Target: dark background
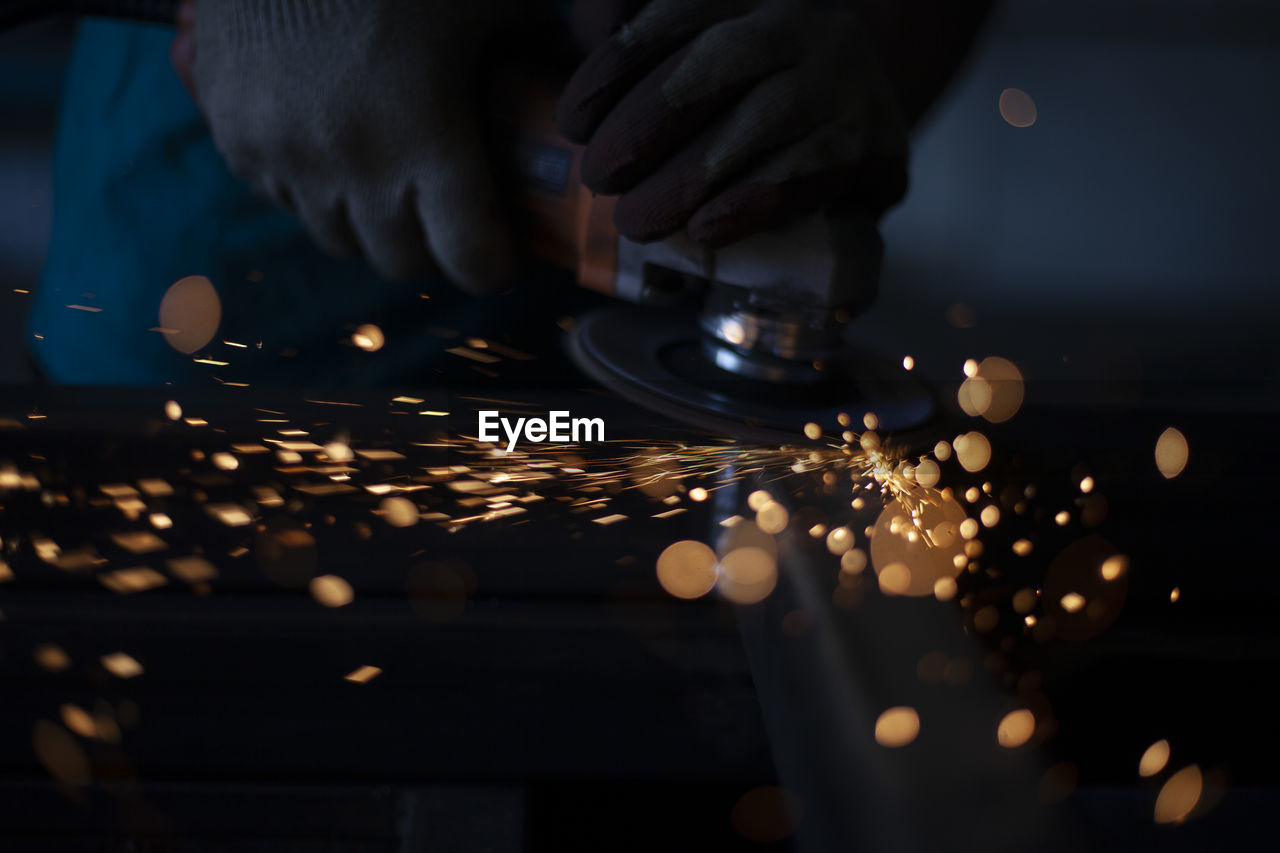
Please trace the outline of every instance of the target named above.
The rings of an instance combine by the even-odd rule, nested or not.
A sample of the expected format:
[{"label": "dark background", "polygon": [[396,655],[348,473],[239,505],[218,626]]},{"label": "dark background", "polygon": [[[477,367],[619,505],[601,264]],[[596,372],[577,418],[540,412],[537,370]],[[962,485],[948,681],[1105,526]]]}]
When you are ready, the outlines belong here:
[{"label": "dark background", "polygon": [[[1264,698],[1278,659],[1270,615],[1278,602],[1270,542],[1275,500],[1268,494],[1280,366],[1274,319],[1280,307],[1280,164],[1280,8],[1271,0],[1017,0],[1000,5],[963,73],[916,137],[912,194],[884,223],[888,259],[879,303],[856,327],[860,336],[890,355],[914,354],[920,374],[944,387],[958,378],[963,358],[1001,355],[1017,361],[1029,380],[1027,413],[1003,437],[1051,474],[1086,458],[1113,471],[1111,536],[1170,570],[1134,590],[1122,623],[1096,644],[1041,660],[1065,727],[1050,757],[1079,759],[1083,778],[1075,803],[1087,832],[1130,850],[1160,842],[1180,849],[1249,848],[1275,806],[1274,743]],[[661,844],[661,830],[643,836],[646,814],[662,814],[673,823],[726,812],[747,785],[770,781],[757,718],[742,714],[742,739],[756,750],[703,787],[682,788],[618,779],[603,787],[572,778],[525,789],[497,783],[425,787],[411,777],[413,759],[388,752],[388,766],[338,772],[326,790],[278,777],[245,787],[233,774],[158,787],[160,804],[175,815],[240,815],[224,832],[259,833],[264,814],[299,832],[323,812],[342,831],[341,801],[351,812],[352,835],[382,826],[387,850],[406,813],[456,828],[492,816],[493,827],[520,827],[544,849],[572,849],[556,829],[574,825],[601,850],[626,826],[637,849]],[[0,385],[32,379],[25,357],[25,309],[39,279],[52,207],[49,172],[59,90],[73,30],[51,23],[0,37]],[[1133,748],[1169,734],[1207,769],[1231,769],[1234,787],[1214,812],[1174,836],[1147,823],[1153,789],[1132,784]],[[1158,481],[1147,462],[1154,434],[1175,421],[1187,431],[1195,467],[1172,485]],[[708,638],[733,689],[694,701],[752,704],[734,627],[709,618]],[[996,101],[1009,86],[1028,91],[1039,109],[1035,126],[1015,129],[1000,118]],[[49,789],[38,799],[10,798],[37,825],[57,826],[64,802]],[[185,771],[166,751],[168,730],[151,728],[147,766]],[[374,603],[357,643],[396,644]],[[161,464],[140,436],[124,431],[122,459]],[[192,675],[176,665],[169,684],[173,703],[195,702]],[[263,617],[259,620],[295,646],[280,661],[298,660],[309,640]],[[458,778],[473,757],[499,754],[475,744],[448,752]],[[681,749],[667,755],[634,750],[629,758],[648,773]],[[93,419],[102,399],[68,402],[69,418]],[[137,598],[129,606],[162,621],[163,600]],[[96,630],[118,630],[106,608],[86,609]],[[615,759],[577,755],[577,773],[595,772]],[[1188,596],[1178,610],[1166,606],[1168,587],[1178,581]],[[219,747],[192,736],[191,753],[216,759]],[[621,686],[600,707],[624,709],[630,699]],[[379,745],[376,728],[342,758],[360,762],[359,744]],[[683,612],[654,597],[659,623]],[[412,676],[391,685],[416,702]],[[217,820],[198,827],[218,850]],[[13,755],[30,764],[24,730]],[[461,706],[437,712],[466,721],[470,712]],[[58,625],[58,606],[34,607]],[[348,699],[353,717],[365,712],[359,696]],[[41,400],[14,393],[15,406]],[[554,749],[533,752],[554,765]],[[636,547],[648,560],[657,542]],[[590,730],[603,741],[608,722]]]}]

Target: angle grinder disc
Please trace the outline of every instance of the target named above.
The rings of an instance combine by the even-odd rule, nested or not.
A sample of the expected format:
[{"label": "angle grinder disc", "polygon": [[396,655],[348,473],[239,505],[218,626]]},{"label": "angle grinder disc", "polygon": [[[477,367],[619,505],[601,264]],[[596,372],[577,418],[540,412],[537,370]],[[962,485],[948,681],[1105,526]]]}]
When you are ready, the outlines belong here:
[{"label": "angle grinder disc", "polygon": [[812,385],[782,384],[742,377],[716,366],[705,352],[697,322],[685,312],[621,305],[593,312],[580,319],[569,338],[570,356],[593,378],[631,401],[711,432],[747,439],[785,442],[798,440],[806,423],[815,422],[825,431],[835,430],[839,413],[848,413],[858,423],[866,412],[876,413],[880,431],[898,433],[921,425],[934,415],[935,404],[927,389],[898,366],[852,347],[838,364],[827,363],[820,381]]}]

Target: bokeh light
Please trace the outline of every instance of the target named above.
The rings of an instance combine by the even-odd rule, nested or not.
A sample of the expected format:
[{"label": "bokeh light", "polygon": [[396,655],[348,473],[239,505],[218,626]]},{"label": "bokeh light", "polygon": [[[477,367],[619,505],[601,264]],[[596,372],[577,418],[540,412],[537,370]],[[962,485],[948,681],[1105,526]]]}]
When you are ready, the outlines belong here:
[{"label": "bokeh light", "polygon": [[1161,433],[1156,444],[1154,454],[1157,467],[1161,474],[1167,479],[1175,478],[1185,469],[1189,456],[1189,449],[1185,436],[1177,428],[1169,427]]},{"label": "bokeh light", "polygon": [[880,586],[886,593],[916,597],[934,596],[936,582],[942,578],[954,579],[959,572],[954,558],[963,551],[964,539],[960,533],[961,525],[973,520],[966,519],[963,508],[954,499],[939,495],[934,503],[922,505],[917,511],[916,524],[897,501],[887,502],[876,523],[870,542],[871,562],[880,578]]},{"label": "bokeh light", "polygon": [[802,820],[803,812],[800,800],[790,792],[776,786],[762,786],[750,790],[735,803],[730,814],[730,823],[736,832],[749,841],[761,844],[770,844],[782,841],[793,833],[795,824]]},{"label": "bokeh light", "polygon": [[695,599],[705,595],[714,588],[718,576],[716,555],[710,547],[703,543],[691,540],[681,540],[670,545],[659,555],[656,566],[657,577],[664,590],[675,597],[683,599]]},{"label": "bokeh light", "polygon": [[326,607],[335,608],[347,605],[354,599],[354,592],[350,584],[344,579],[335,575],[324,575],[312,579],[309,586],[311,594],[316,601]]},{"label": "bokeh light", "polygon": [[206,346],[214,338],[221,323],[222,313],[220,298],[211,281],[203,276],[191,276],[182,279],[170,286],[162,298],[159,309],[159,327],[170,346],[184,354],[192,354]]},{"label": "bokeh light", "polygon": [[999,109],[1001,117],[1012,126],[1020,128],[1026,128],[1034,125],[1038,117],[1038,112],[1035,102],[1029,94],[1019,88],[1006,88],[1001,94],[999,100]]},{"label": "bokeh light", "polygon": [[990,461],[992,450],[989,440],[980,432],[972,431],[955,437],[953,444],[957,459],[966,471],[973,473],[983,470]]},{"label": "bokeh light", "polygon": [[1164,783],[1158,795],[1154,808],[1154,821],[1161,824],[1179,823],[1187,819],[1198,804],[1203,791],[1203,777],[1198,765],[1190,765],[1174,774]]},{"label": "bokeh light", "polygon": [[386,342],[385,336],[380,327],[374,324],[363,324],[358,326],[352,336],[352,343],[358,348],[367,352],[375,352],[383,348]]},{"label": "bokeh light", "polygon": [[777,580],[777,567],[775,557],[764,549],[752,545],[730,551],[720,560],[721,572],[718,589],[729,600],[737,604],[753,604],[765,600],[775,587]]},{"label": "bokeh light", "polygon": [[384,520],[391,526],[403,528],[415,525],[421,516],[414,502],[404,497],[389,497],[382,500],[379,507],[379,511]]},{"label": "bokeh light", "polygon": [[1034,734],[1036,723],[1033,713],[1027,709],[1017,709],[1006,714],[999,723],[997,729],[997,741],[1003,747],[1012,749],[1025,745]]},{"label": "bokeh light", "polygon": [[1138,772],[1140,777],[1147,778],[1157,775],[1166,767],[1172,752],[1168,740],[1162,739],[1150,745],[1144,752],[1140,758]]},{"label": "bokeh light", "polygon": [[916,710],[908,706],[896,706],[883,711],[876,720],[874,732],[875,740],[881,745],[888,748],[898,748],[908,745],[917,738],[920,728],[920,720]]}]

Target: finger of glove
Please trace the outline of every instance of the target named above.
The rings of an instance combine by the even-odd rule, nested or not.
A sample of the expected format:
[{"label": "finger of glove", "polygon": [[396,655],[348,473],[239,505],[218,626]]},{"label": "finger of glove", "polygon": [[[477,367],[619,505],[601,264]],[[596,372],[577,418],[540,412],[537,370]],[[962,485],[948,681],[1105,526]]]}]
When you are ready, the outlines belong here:
[{"label": "finger of glove", "polygon": [[417,189],[411,186],[399,191],[390,190],[373,194],[360,194],[352,197],[350,203],[350,221],[364,256],[379,274],[388,279],[397,280],[424,273],[433,267],[427,246],[422,224],[419,220],[416,201]]},{"label": "finger of glove", "polygon": [[326,254],[337,257],[353,257],[361,254],[361,247],[351,223],[346,201],[340,198],[330,199],[307,198],[279,181],[269,181],[268,196],[280,206],[295,213],[301,219],[314,243]]},{"label": "finger of glove", "polygon": [[417,172],[417,212],[426,234],[431,255],[448,277],[470,293],[496,292],[509,284],[514,268],[512,237],[496,188],[492,171],[484,152],[475,118],[466,107],[442,112],[438,127],[449,129],[435,139]]},{"label": "finger of glove", "polygon": [[620,198],[614,210],[615,224],[624,236],[641,242],[659,239],[683,228],[698,209],[720,188],[778,149],[811,131],[819,120],[820,113],[807,103],[799,70],[789,69],[763,81],[736,105],[730,113]]},{"label": "finger of glove", "polygon": [[646,4],[647,0],[573,0],[568,17],[569,27],[574,41],[584,53],[589,53],[597,48],[637,14]]},{"label": "finger of glove", "polygon": [[723,246],[763,230],[780,227],[839,199],[855,199],[878,216],[906,193],[905,159],[870,143],[869,132],[831,124],[777,153],[773,158],[721,192],[696,212],[689,222],[688,233],[693,240],[711,246]]},{"label": "finger of glove", "polygon": [[596,130],[582,156],[581,167],[584,184],[598,192],[611,194],[625,191],[654,170],[693,135],[727,111],[759,81],[792,60],[787,51],[769,49],[767,32],[755,16],[732,20],[709,29],[688,46],[667,59],[628,93]]},{"label": "finger of glove", "polygon": [[246,179],[256,194],[268,200],[277,207],[291,214],[299,215],[299,207],[294,193],[288,182],[271,175],[249,174]]},{"label": "finger of glove", "polygon": [[582,63],[566,85],[557,105],[556,120],[561,134],[571,141],[583,144],[621,99],[658,64],[716,23],[743,14],[756,4],[751,0],[710,0],[691,4],[686,0],[652,0],[591,53]]}]

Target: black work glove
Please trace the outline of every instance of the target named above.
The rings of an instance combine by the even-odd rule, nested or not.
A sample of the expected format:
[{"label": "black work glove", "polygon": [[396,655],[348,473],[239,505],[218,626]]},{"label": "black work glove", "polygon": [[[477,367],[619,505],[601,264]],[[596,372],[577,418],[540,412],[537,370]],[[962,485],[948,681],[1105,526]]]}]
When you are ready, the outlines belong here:
[{"label": "black work glove", "polygon": [[869,43],[867,31],[850,4],[820,0],[596,0],[582,0],[573,13],[580,38],[599,41],[569,82],[559,103],[557,119],[562,134],[587,146],[582,161],[583,182],[601,194],[620,194],[614,221],[625,236],[642,241],[655,240],[684,229],[693,240],[713,246],[728,244],[763,229],[780,226],[837,200],[852,198],[875,216],[902,198],[906,189],[907,134],[894,94]]}]

